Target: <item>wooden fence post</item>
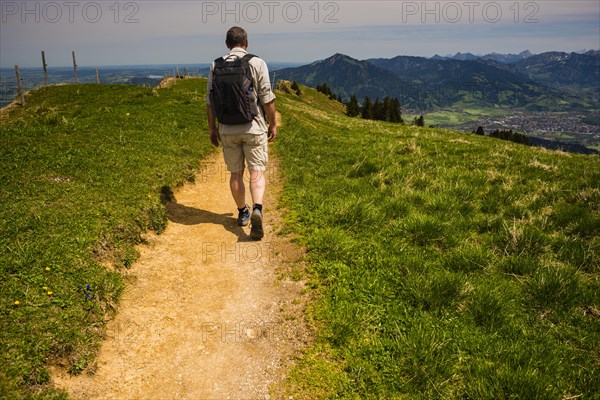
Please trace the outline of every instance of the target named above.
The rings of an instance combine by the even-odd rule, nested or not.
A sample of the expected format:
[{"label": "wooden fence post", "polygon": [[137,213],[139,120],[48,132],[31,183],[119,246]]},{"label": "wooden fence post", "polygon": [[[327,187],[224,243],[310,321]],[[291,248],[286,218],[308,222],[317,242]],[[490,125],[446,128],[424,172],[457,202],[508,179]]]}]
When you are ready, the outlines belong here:
[{"label": "wooden fence post", "polygon": [[47,86],[48,84],[47,70],[47,66],[45,56],[45,51],[41,51],[41,55],[42,59],[43,69],[44,85]]},{"label": "wooden fence post", "polygon": [[99,84],[100,84],[99,73],[98,67],[96,70],[96,83]]},{"label": "wooden fence post", "polygon": [[24,94],[22,86],[22,79],[20,74],[19,67],[18,65],[15,65],[15,69],[17,81],[17,94],[20,99],[21,105],[23,106],[25,105],[25,101]]},{"label": "wooden fence post", "polygon": [[76,82],[78,81],[77,76],[77,66],[76,62],[75,51],[72,51],[73,64],[74,72],[74,81]]}]

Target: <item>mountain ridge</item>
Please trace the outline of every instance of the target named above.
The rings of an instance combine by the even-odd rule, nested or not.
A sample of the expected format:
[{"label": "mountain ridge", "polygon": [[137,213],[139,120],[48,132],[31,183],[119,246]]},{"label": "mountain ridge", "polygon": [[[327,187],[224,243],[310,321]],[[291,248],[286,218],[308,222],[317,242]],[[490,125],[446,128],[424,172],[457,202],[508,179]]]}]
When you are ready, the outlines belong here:
[{"label": "mountain ridge", "polygon": [[[374,98],[382,98],[386,96],[398,97],[405,104],[413,104],[426,107],[431,104],[430,96],[420,90],[419,86],[398,77],[391,71],[381,68],[366,61],[358,60],[341,53],[337,53],[332,56],[303,66],[278,70],[277,75],[282,80],[296,81],[304,85],[314,87],[319,84],[326,83],[333,89],[335,93],[345,99],[349,99],[353,93],[361,99],[367,96]],[[386,81],[386,86],[380,83]]]},{"label": "mountain ridge", "polygon": [[[405,108],[427,111],[463,103],[491,107],[503,106],[524,108],[533,111],[558,111],[586,109],[594,99],[579,97],[556,86],[550,80],[536,79],[548,71],[540,67],[534,70],[515,64],[505,64],[491,59],[455,60],[431,59],[413,56],[399,56],[389,59],[383,58],[358,60],[339,52],[328,58],[295,68],[285,68],[278,71],[278,77],[310,86],[325,83],[339,96],[347,101],[353,93],[361,100],[365,95],[373,98],[398,97]],[[592,55],[571,55],[559,52],[561,58],[570,59],[576,56],[579,61],[563,66],[553,64],[552,75],[564,73],[564,69],[582,68],[587,72],[600,56]],[[578,74],[570,73],[572,82],[566,83],[589,85],[595,83],[589,72]],[[524,63],[529,59],[539,60],[533,56],[520,61]]]},{"label": "mountain ridge", "polygon": [[517,54],[513,54],[509,53],[506,54],[493,52],[483,55],[477,55],[469,52],[465,53],[458,52],[453,55],[441,56],[436,54],[428,59],[445,60],[476,60],[474,59],[492,60],[506,64],[516,62],[530,57],[535,55],[528,50],[525,50]]}]

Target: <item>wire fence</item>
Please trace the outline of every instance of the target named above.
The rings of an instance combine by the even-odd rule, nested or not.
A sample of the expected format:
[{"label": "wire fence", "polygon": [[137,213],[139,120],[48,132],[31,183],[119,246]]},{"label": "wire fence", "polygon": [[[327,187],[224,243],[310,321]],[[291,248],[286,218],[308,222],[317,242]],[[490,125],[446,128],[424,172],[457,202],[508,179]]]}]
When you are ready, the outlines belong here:
[{"label": "wire fence", "polygon": [[[144,65],[89,67],[74,66],[66,67],[44,67],[45,59],[39,67],[11,68],[0,68],[0,108],[7,106],[16,100],[18,104],[22,103],[19,88],[25,92],[47,85],[96,83],[103,84],[130,84],[153,87],[157,85],[165,78],[171,76],[207,76],[210,65],[202,64],[179,65],[174,64],[160,65]],[[19,77],[15,71],[19,71]]]}]

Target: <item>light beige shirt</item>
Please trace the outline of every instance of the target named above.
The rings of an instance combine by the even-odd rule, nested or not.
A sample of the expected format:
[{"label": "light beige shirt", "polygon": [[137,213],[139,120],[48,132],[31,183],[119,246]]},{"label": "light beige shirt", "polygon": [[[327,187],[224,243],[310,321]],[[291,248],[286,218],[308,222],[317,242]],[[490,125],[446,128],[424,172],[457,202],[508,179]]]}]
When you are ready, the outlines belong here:
[{"label": "light beige shirt", "polygon": [[[275,96],[271,89],[268,68],[264,60],[258,57],[253,57],[249,62],[250,69],[252,73],[253,86],[260,104],[266,104],[274,100]],[[219,131],[221,135],[236,134],[243,134],[247,133],[254,134],[263,134],[267,132],[267,127],[263,107],[258,106],[259,113],[252,122],[246,124],[232,125],[228,125],[219,123]],[[233,48],[228,55],[222,57],[225,59],[232,57],[236,57],[240,58],[246,55],[247,51],[241,48]],[[210,90],[212,87],[212,80],[214,65],[213,61],[208,77],[207,92],[206,102],[210,105]]]}]

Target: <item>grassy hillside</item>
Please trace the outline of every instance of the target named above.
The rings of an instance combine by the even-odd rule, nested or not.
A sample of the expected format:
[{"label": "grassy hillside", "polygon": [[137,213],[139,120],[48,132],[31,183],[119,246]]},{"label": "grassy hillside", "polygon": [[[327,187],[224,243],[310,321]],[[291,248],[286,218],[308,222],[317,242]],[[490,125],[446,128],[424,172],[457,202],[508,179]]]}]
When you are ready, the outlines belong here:
[{"label": "grassy hillside", "polygon": [[38,392],[49,379],[45,366],[49,363],[62,364],[73,372],[81,371],[92,361],[104,333],[103,328],[123,288],[123,279],[118,267],[128,267],[137,256],[132,245],[141,242],[141,234],[150,229],[160,232],[166,225],[166,217],[160,201],[161,188],[178,184],[192,178],[200,159],[209,152],[204,113],[205,80],[179,82],[173,89],[156,90],[126,85],[74,85],[50,87],[37,90],[27,97],[27,106],[0,114],[0,307],[0,398],[19,398],[25,396],[48,398],[62,395],[51,391]]},{"label": "grassy hillside", "polygon": [[[285,121],[274,149],[281,159],[285,182],[282,202],[289,210],[287,230],[295,232],[308,249],[309,277],[318,299],[310,311],[317,329],[316,341],[299,360],[286,383],[287,394],[299,398],[446,398],[499,399],[598,398],[595,382],[600,381],[600,283],[600,163],[599,158],[551,152],[445,130],[402,126],[345,117],[341,106],[304,87],[302,96],[278,93],[278,106]],[[28,106],[0,115],[0,398],[59,398],[65,395],[49,390],[38,392],[48,380],[47,363],[61,363],[76,373],[91,363],[124,282],[117,266],[128,267],[136,256],[133,246],[148,228],[161,232],[167,222],[160,201],[161,188],[192,179],[199,160],[208,153],[203,102],[205,80],[180,81],[173,89],[155,90],[131,86],[75,85],[40,89],[28,97]]]},{"label": "grassy hillside", "polygon": [[317,105],[304,87],[305,96],[279,96],[278,105],[285,121],[276,147],[285,179],[284,204],[289,208],[288,231],[297,233],[308,249],[309,277],[319,299],[310,310],[318,332],[315,344],[303,354],[287,382],[287,393],[295,398],[530,399],[600,398],[596,383],[600,381],[600,158],[558,153],[456,132],[353,119],[332,111],[324,111],[327,100]]}]

